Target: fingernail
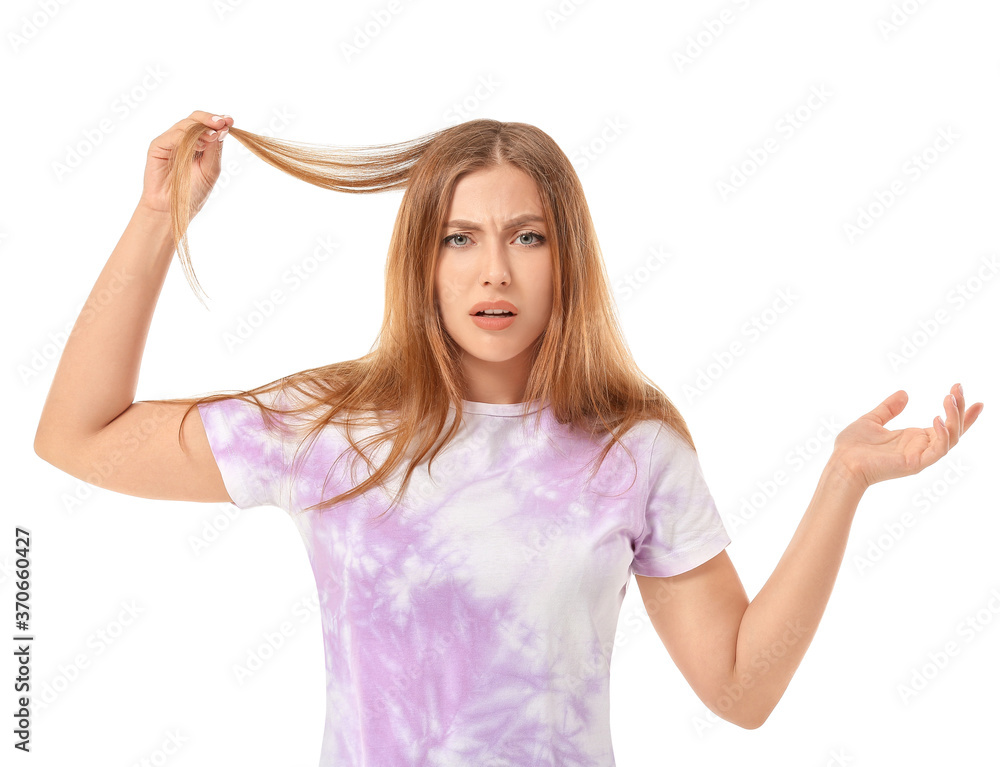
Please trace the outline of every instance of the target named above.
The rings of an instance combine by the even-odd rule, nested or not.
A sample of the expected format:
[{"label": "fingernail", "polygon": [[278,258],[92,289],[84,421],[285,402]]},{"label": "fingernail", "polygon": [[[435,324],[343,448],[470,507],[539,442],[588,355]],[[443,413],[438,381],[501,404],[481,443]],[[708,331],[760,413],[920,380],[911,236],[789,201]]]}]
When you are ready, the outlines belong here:
[{"label": "fingernail", "polygon": [[224,141],[229,132],[228,129],[224,129],[219,135],[219,142]]},{"label": "fingernail", "polygon": [[223,118],[219,116],[214,116],[210,119],[212,119],[212,121],[221,121]]},{"label": "fingernail", "polygon": [[954,394],[952,394],[951,397],[954,404],[957,409],[958,405],[957,400]]},{"label": "fingernail", "polygon": [[959,382],[958,387],[959,393],[963,395],[964,397],[964,391],[962,386]]}]

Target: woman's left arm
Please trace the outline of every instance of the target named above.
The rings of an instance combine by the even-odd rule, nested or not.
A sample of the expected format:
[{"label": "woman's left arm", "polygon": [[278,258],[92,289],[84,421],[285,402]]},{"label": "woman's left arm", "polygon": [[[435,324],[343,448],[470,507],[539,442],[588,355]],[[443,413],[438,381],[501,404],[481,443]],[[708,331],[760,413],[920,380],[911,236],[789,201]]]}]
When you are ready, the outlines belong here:
[{"label": "woman's left arm", "polygon": [[959,384],[945,399],[946,422],[935,416],[932,427],[889,431],[883,426],[902,411],[907,401],[906,391],[899,390],[837,435],[832,455],[824,469],[812,500],[777,566],[757,596],[749,603],[726,552],[684,574],[662,578],[635,576],[652,623],[674,661],[704,703],[719,716],[749,729],[761,726],[783,694],[815,634],[842,562],[853,518],[865,488],[880,481],[915,474],[943,457],[980,415],[984,404],[978,402],[967,410]]}]

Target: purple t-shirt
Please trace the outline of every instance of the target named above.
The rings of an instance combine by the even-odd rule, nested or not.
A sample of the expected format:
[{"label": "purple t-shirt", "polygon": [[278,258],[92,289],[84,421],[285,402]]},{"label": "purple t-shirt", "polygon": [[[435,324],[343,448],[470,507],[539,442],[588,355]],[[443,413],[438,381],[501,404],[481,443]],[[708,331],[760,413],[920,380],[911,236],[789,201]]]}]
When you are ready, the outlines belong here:
[{"label": "purple t-shirt", "polygon": [[[619,445],[612,449],[593,481],[588,481],[589,462],[604,445],[556,421],[545,402],[539,431],[534,431],[536,400],[525,417],[523,404],[465,403],[462,429],[434,460],[428,475],[426,458],[413,474],[402,504],[376,521],[401,483],[405,466],[398,466],[388,485],[321,512],[300,509],[355,486],[370,471],[360,460],[352,482],[347,440],[340,427],[328,426],[291,473],[295,440],[265,431],[257,406],[230,399],[198,406],[208,438],[229,494],[237,507],[277,506],[289,512],[304,541],[318,589],[326,663],[327,708],[320,767],[380,767],[410,765],[501,767],[614,767],[610,722],[610,664],[619,614],[631,574],[671,577],[706,562],[731,543],[694,453],[672,429],[650,420],[639,424],[623,438],[635,460],[635,483],[632,462]],[[356,441],[375,432],[371,428],[351,430]],[[389,451],[386,445],[372,456],[377,467]],[[267,404],[288,402],[280,396],[264,395]],[[325,490],[323,480],[336,461]]]}]

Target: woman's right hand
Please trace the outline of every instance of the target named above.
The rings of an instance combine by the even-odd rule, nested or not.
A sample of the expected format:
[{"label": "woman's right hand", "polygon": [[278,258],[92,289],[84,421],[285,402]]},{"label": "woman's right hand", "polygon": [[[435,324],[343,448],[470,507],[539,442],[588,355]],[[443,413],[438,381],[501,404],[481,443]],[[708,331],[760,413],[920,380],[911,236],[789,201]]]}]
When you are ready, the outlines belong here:
[{"label": "woman's right hand", "polygon": [[191,185],[190,214],[192,218],[200,210],[220,175],[221,165],[222,141],[235,120],[230,116],[223,116],[217,120],[212,118],[220,116],[203,111],[195,111],[187,118],[183,119],[152,141],[148,150],[140,205],[153,212],[169,214],[170,209],[168,163],[172,153],[187,129],[194,123],[204,124],[204,130],[196,146],[197,151],[190,166],[190,181]]}]

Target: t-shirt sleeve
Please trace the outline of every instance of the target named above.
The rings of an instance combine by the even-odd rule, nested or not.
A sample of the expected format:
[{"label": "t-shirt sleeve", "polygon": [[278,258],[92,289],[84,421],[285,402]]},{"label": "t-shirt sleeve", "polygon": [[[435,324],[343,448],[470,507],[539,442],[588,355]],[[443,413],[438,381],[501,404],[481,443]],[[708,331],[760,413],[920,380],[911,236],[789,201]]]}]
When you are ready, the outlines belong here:
[{"label": "t-shirt sleeve", "polygon": [[631,569],[634,574],[657,577],[677,575],[704,563],[720,552],[731,542],[702,472],[696,452],[669,426],[661,424],[654,438],[651,450],[648,479],[648,492],[644,512],[643,528],[633,547],[634,555]]},{"label": "t-shirt sleeve", "polygon": [[[233,504],[241,509],[263,506],[276,506],[288,510],[289,462],[286,458],[286,441],[282,433],[283,418],[280,413],[271,413],[271,426],[266,425],[260,409],[255,403],[234,398],[199,404],[198,408],[210,446]],[[264,404],[274,407],[281,407],[285,401],[280,390],[256,395]]]}]

